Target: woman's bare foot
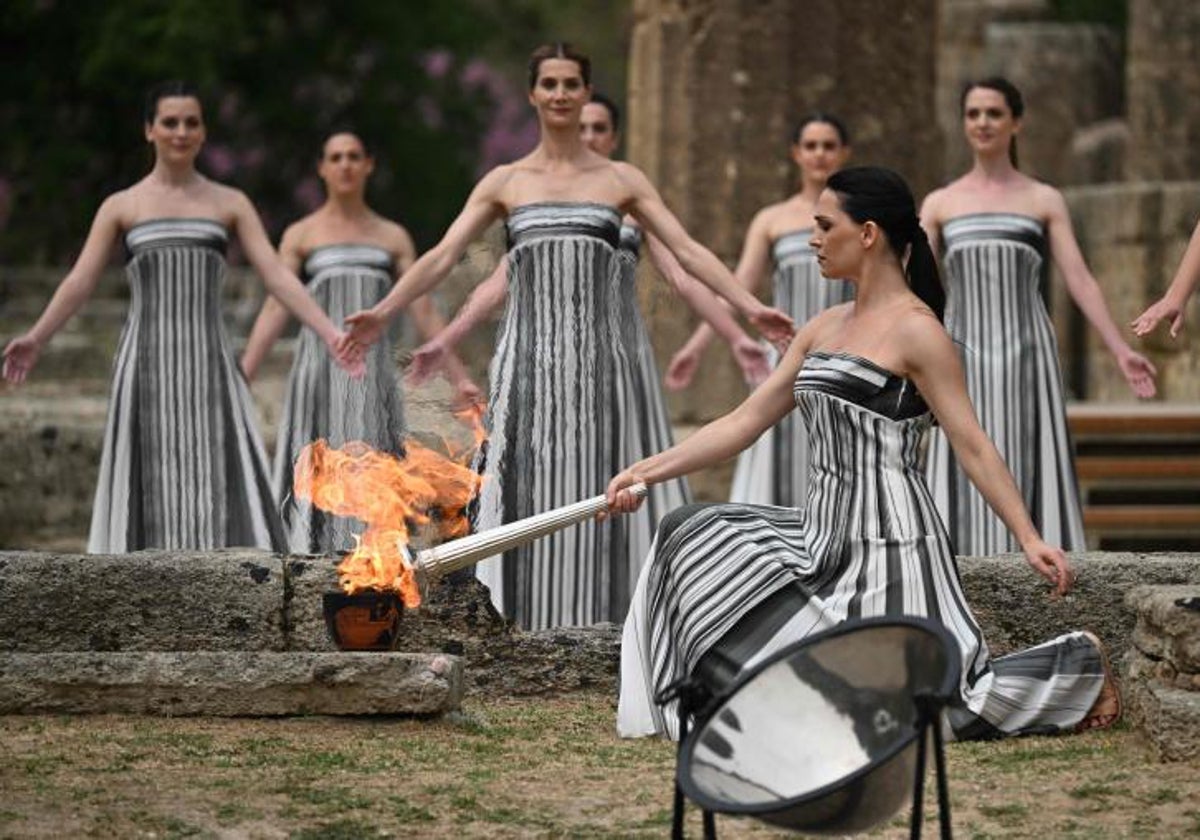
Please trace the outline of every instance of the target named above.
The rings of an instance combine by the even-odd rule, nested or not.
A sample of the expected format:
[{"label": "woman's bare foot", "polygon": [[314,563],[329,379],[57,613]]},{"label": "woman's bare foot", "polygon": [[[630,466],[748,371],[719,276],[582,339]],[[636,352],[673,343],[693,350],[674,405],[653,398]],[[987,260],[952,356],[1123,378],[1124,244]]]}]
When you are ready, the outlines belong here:
[{"label": "woman's bare foot", "polygon": [[1119,720],[1122,713],[1122,706],[1119,688],[1104,647],[1096,635],[1085,630],[1084,635],[1095,645],[1100,655],[1104,673],[1104,683],[1096,700],[1082,721],[1074,728],[1078,732],[1104,729],[1112,726]]}]

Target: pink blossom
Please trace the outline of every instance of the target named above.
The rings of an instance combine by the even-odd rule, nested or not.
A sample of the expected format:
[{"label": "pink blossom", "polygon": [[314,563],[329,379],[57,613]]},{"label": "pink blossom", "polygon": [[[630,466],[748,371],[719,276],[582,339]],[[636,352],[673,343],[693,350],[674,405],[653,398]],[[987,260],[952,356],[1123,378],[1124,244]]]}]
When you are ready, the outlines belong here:
[{"label": "pink blossom", "polygon": [[428,52],[423,55],[421,62],[426,73],[431,79],[440,79],[448,73],[453,63],[453,58],[450,52],[444,49],[436,49]]},{"label": "pink blossom", "polygon": [[230,177],[235,171],[237,167],[236,156],[228,146],[220,144],[209,144],[202,150],[202,159],[204,167],[217,179],[222,180]]}]

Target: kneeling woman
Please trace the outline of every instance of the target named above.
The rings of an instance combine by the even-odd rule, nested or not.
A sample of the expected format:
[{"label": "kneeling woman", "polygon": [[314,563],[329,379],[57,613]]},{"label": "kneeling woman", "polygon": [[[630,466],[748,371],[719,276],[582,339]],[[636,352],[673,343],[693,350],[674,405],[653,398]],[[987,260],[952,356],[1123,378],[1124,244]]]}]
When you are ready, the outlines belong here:
[{"label": "kneeling woman", "polygon": [[941,622],[957,637],[963,660],[960,702],[949,710],[949,721],[958,739],[1107,726],[1119,715],[1119,700],[1098,641],[1088,633],[1069,633],[1038,647],[992,660],[961,588],[951,544],[925,483],[919,455],[922,437],[936,417],[970,478],[1020,542],[1029,565],[1064,594],[1074,577],[1063,551],[1046,544],[1034,528],[1006,466],[974,417],[957,352],[942,324],[945,295],[908,186],[891,170],[863,166],[832,175],[816,206],[813,244],[824,275],[855,283],[855,301],[832,307],[803,326],[776,372],[740,406],[671,449],[637,463],[613,479],[608,490],[611,512],[632,511],[639,501],[623,489],[638,481],[658,483],[732,457],[798,405],[807,431],[811,456],[806,510],[735,504],[683,507],[662,521],[652,556],[643,569],[624,630],[618,729],[625,737],[675,731],[675,710],[655,705],[655,693],[699,667],[744,668],[786,645],[849,619],[891,615],[925,616]]}]

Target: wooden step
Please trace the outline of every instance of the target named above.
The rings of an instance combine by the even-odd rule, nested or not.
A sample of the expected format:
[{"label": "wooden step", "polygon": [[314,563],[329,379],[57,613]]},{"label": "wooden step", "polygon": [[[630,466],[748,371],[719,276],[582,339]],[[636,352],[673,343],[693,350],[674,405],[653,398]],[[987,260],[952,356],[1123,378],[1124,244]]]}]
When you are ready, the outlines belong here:
[{"label": "wooden step", "polygon": [[1105,506],[1085,507],[1083,513],[1085,529],[1106,532],[1120,531],[1154,533],[1164,531],[1200,531],[1200,506],[1189,506],[1148,505],[1142,506],[1113,505]]},{"label": "wooden step", "polygon": [[1174,482],[1200,479],[1200,455],[1162,456],[1132,456],[1102,455],[1098,456],[1081,456],[1076,459],[1076,470],[1079,480],[1083,483],[1111,480],[1144,482],[1149,481],[1161,481]]},{"label": "wooden step", "polygon": [[1166,403],[1110,404],[1082,403],[1069,405],[1067,409],[1068,422],[1072,436],[1076,438],[1110,437],[1125,438],[1142,438],[1158,436],[1200,438],[1200,403]]}]

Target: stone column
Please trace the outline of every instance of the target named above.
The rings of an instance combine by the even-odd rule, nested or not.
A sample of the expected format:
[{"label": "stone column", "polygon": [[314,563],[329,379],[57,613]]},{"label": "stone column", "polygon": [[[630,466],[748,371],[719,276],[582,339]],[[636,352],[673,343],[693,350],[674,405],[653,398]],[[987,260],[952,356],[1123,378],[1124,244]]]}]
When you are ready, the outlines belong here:
[{"label": "stone column", "polygon": [[[626,138],[630,160],[643,168],[690,231],[730,265],[736,260],[747,224],[760,207],[787,197],[796,177],[788,157],[789,132],[800,115],[816,109],[829,110],[846,120],[853,135],[855,162],[888,165],[904,173],[919,195],[940,176],[940,137],[933,109],[937,0],[915,0],[900,5],[886,0],[720,0],[698,4],[678,0],[635,0],[629,83],[629,118]],[[713,418],[739,402],[747,392],[724,348],[713,347],[697,384],[674,401],[677,419],[697,421]],[[663,364],[694,324],[663,284],[646,278],[645,312]]]},{"label": "stone column", "polygon": [[1131,132],[1131,153],[1128,157],[1126,173],[1129,180],[1186,180],[1200,177],[1200,76],[1197,72],[1196,56],[1200,43],[1200,5],[1192,0],[1129,0],[1127,79],[1128,114]]}]

